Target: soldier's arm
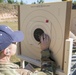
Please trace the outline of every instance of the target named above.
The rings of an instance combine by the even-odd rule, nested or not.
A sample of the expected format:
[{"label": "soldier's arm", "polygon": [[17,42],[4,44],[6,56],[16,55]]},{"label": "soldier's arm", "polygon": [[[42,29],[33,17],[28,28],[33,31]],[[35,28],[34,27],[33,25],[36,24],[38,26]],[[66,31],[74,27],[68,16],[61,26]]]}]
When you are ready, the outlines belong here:
[{"label": "soldier's arm", "polygon": [[41,51],[42,49],[41,54],[41,71],[45,72],[46,74],[49,73],[49,75],[55,74],[56,66],[53,56],[53,54],[49,48],[51,40],[50,39],[48,35],[45,34],[41,36]]},{"label": "soldier's arm", "polygon": [[44,33],[41,37],[40,41],[42,42],[40,43],[41,49],[41,60],[45,59],[49,59],[54,61],[53,54],[49,48],[50,44],[51,41],[49,36],[45,34]]},{"label": "soldier's arm", "polygon": [[41,51],[41,58],[42,62],[44,60],[50,60],[54,62],[55,62],[55,60],[53,56],[53,54],[49,48],[46,49]]}]

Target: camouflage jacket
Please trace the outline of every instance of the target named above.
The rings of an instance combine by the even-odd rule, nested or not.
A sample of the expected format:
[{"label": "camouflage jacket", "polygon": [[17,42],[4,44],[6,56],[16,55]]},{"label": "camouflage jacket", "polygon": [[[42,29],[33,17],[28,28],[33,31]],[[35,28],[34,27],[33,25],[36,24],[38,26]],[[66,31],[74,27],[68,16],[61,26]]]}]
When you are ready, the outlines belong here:
[{"label": "camouflage jacket", "polygon": [[52,50],[47,49],[45,51],[44,49],[41,53],[41,71],[45,72],[47,75],[55,75],[56,67],[56,63],[54,59],[53,54],[51,51]]},{"label": "camouflage jacket", "polygon": [[56,68],[54,59],[53,58],[52,54],[48,48],[47,50],[43,50],[41,53],[41,71],[37,72],[35,72],[33,73],[28,70],[24,69],[20,69],[18,65],[11,63],[0,62],[0,75],[54,75],[55,71]]},{"label": "camouflage jacket", "polygon": [[0,75],[30,75],[31,72],[28,70],[24,69],[20,69],[18,65],[12,63],[8,63],[0,62]]},{"label": "camouflage jacket", "polygon": [[41,71],[36,72],[29,74],[32,75],[57,75],[55,74],[56,68],[56,63],[54,59],[53,54],[49,49],[47,49],[42,51],[41,52]]}]

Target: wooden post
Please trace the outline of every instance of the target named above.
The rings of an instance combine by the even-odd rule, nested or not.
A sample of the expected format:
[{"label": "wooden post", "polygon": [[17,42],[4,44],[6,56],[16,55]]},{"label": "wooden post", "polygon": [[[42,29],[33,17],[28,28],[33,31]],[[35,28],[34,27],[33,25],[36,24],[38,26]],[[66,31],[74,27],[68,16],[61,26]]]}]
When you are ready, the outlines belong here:
[{"label": "wooden post", "polygon": [[70,38],[66,40],[65,45],[65,49],[64,62],[64,69],[63,70],[66,75],[70,75],[71,62],[72,56],[72,52],[73,44],[73,40],[74,39]]},{"label": "wooden post", "polygon": [[21,60],[20,65],[21,63],[21,68],[23,68],[24,70],[25,66],[25,61],[23,60]]}]

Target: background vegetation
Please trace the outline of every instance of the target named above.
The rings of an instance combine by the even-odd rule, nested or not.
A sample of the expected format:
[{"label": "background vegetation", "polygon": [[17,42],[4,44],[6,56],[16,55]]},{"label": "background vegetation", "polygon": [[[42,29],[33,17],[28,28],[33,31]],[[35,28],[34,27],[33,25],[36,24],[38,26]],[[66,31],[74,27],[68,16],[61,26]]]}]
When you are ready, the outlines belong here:
[{"label": "background vegetation", "polygon": [[[0,0],[0,3],[4,3],[13,4],[17,4],[17,5],[22,4],[26,4],[28,3],[24,3],[23,0],[21,0],[19,3],[18,0],[14,1],[15,0]],[[30,3],[32,4],[37,4],[44,3],[44,0],[38,0],[35,2]],[[74,0],[72,3],[72,8],[75,9],[76,9],[76,0]],[[64,1],[68,1],[66,0],[61,0]],[[27,2],[29,0],[25,1]]]}]

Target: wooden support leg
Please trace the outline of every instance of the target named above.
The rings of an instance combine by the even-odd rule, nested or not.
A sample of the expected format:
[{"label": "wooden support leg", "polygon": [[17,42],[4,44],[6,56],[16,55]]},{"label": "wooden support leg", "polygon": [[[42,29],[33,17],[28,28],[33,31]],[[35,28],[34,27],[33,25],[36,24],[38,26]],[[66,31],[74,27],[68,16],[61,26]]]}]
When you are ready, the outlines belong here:
[{"label": "wooden support leg", "polygon": [[21,60],[20,64],[21,62],[21,66],[24,70],[25,66],[25,62],[26,61],[22,60]]}]

